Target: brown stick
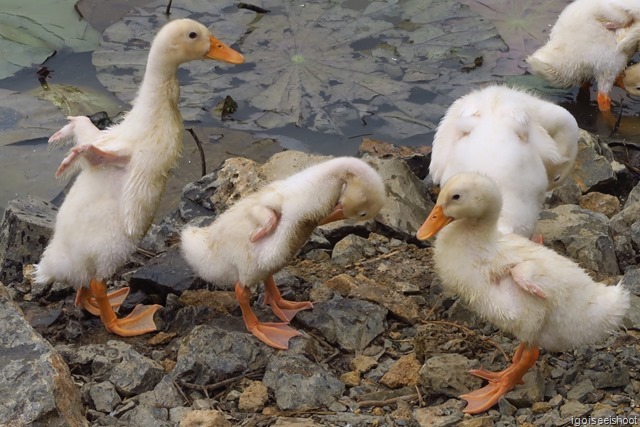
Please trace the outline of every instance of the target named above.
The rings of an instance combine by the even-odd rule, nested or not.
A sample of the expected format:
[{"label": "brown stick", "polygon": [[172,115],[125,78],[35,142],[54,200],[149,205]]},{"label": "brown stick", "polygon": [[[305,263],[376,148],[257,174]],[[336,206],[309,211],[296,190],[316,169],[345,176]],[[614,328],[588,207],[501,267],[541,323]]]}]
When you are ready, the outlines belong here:
[{"label": "brown stick", "polygon": [[206,160],[204,151],[201,142],[197,136],[192,128],[187,128],[186,130],[190,133],[195,141],[199,151],[201,163],[201,170],[202,176],[206,176]]},{"label": "brown stick", "polygon": [[427,323],[438,324],[456,327],[472,335],[476,335],[482,340],[488,342],[498,349],[503,355],[505,359],[509,362],[510,360],[506,353],[499,344],[498,344],[490,338],[482,335],[476,332],[465,326],[452,322],[445,321],[439,320],[425,320],[422,322]]},{"label": "brown stick", "polygon": [[358,407],[368,407],[372,406],[376,407],[380,407],[388,405],[393,404],[401,400],[410,400],[418,398],[420,394],[410,394],[408,395],[400,396],[383,400],[379,400],[363,401],[358,403]]},{"label": "brown stick", "polygon": [[178,380],[180,385],[188,388],[201,391],[202,389],[209,390],[215,390],[224,387],[237,381],[244,378],[248,378],[259,377],[263,374],[262,370],[258,370],[254,371],[251,371],[213,384],[203,385],[191,383],[182,380]]}]

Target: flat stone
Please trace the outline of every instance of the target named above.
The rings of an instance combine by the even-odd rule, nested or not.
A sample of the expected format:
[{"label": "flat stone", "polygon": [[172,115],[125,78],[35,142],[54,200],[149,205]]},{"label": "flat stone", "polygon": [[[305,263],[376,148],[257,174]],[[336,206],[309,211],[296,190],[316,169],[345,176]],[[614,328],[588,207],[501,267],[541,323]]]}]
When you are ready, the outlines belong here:
[{"label": "flat stone", "polygon": [[337,299],[315,304],[313,310],[306,310],[298,313],[296,318],[307,327],[317,329],[329,343],[336,343],[346,350],[361,350],[365,348],[380,334],[386,329],[385,321],[387,313],[386,309],[370,302],[352,299]]},{"label": "flat stone", "polygon": [[576,400],[570,400],[563,404],[560,408],[560,415],[564,418],[577,418],[581,417],[585,415],[591,411],[591,405],[586,405]]},{"label": "flat stone", "polygon": [[261,381],[252,381],[243,391],[239,398],[238,409],[245,412],[258,412],[263,408],[269,397],[268,390],[266,386]]},{"label": "flat stone", "polygon": [[493,416],[479,416],[470,419],[466,419],[461,421],[458,425],[460,427],[490,427],[494,426]]},{"label": "flat stone", "polygon": [[417,359],[415,353],[411,353],[400,357],[393,365],[392,365],[387,373],[385,373],[380,382],[382,384],[392,389],[407,386],[415,385],[418,383],[419,373],[421,366],[420,362]]},{"label": "flat stone", "polygon": [[109,377],[109,381],[114,384],[120,394],[127,396],[139,394],[150,390],[154,388],[164,375],[164,369],[157,362],[142,355],[132,348],[123,355],[121,362],[114,366],[112,371]]},{"label": "flat stone", "polygon": [[583,208],[603,214],[610,218],[620,211],[621,207],[620,201],[614,196],[598,192],[591,192],[580,197],[579,201],[579,205]]},{"label": "flat stone", "polygon": [[424,365],[419,369],[419,382],[429,395],[443,395],[456,398],[462,394],[480,388],[482,384],[482,379],[469,374],[469,370],[478,367],[478,362],[469,360],[465,356],[458,354],[440,354],[431,357],[425,361]]},{"label": "flat stone", "polygon": [[524,384],[516,386],[513,390],[507,393],[504,397],[507,399],[518,408],[531,407],[533,403],[543,401],[544,397],[544,379],[540,371],[534,366],[523,378]]},{"label": "flat stone", "polygon": [[88,426],[80,396],[68,367],[58,352],[27,323],[20,309],[10,298],[6,288],[0,282],[0,394],[3,398],[0,408],[0,425],[13,426],[40,425],[59,425]]},{"label": "flat stone", "polygon": [[225,417],[222,412],[215,410],[195,410],[186,414],[180,422],[179,427],[231,427],[232,425]]},{"label": "flat stone", "polygon": [[267,356],[274,351],[246,332],[230,331],[210,325],[199,325],[194,328],[182,342],[178,350],[177,363],[171,374],[174,378],[198,384],[209,384],[224,380],[247,371],[265,367],[267,362]]},{"label": "flat stone", "polygon": [[164,295],[171,293],[180,294],[192,286],[197,276],[191,269],[180,253],[178,248],[172,248],[165,252],[160,254],[151,259],[143,266],[138,269],[131,277],[131,282],[132,289],[141,289],[154,291]]},{"label": "flat stone", "polygon": [[364,373],[368,371],[374,367],[378,365],[378,361],[374,358],[370,356],[360,355],[356,355],[349,364],[349,367],[355,371],[362,373]]},{"label": "flat stone", "polygon": [[53,232],[55,225],[55,218],[57,214],[57,208],[52,204],[29,196],[22,198],[16,199],[9,202],[0,225],[0,281],[7,283],[14,281],[20,282],[23,278],[23,266],[38,262]]},{"label": "flat stone", "polygon": [[346,386],[353,387],[360,385],[361,381],[361,373],[357,371],[349,371],[347,372],[346,372],[340,376],[340,381],[344,383]]},{"label": "flat stone", "polygon": [[302,410],[315,409],[328,406],[342,396],[345,390],[345,385],[341,382],[327,369],[322,365],[312,362],[301,355],[289,355],[285,354],[279,357],[273,357],[268,363],[263,380],[264,384],[272,390],[278,406],[281,410]]},{"label": "flat stone", "polygon": [[338,265],[344,266],[374,255],[376,254],[375,246],[368,240],[362,237],[351,234],[337,242],[333,249],[331,257],[332,262]]},{"label": "flat stone", "polygon": [[420,427],[450,427],[457,426],[464,416],[462,409],[465,406],[464,402],[457,399],[451,399],[442,404],[423,408],[414,409],[413,415]]},{"label": "flat stone", "polygon": [[206,307],[218,313],[227,314],[233,310],[238,306],[237,300],[233,291],[211,291],[204,289],[198,289],[196,290],[186,290],[180,295],[179,302],[184,305],[199,307]]}]

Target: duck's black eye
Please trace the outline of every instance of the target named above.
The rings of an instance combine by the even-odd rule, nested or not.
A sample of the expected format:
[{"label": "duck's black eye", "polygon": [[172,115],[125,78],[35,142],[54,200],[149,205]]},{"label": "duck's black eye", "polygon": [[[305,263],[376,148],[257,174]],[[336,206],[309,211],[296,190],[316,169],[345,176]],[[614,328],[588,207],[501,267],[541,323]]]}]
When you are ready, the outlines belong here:
[{"label": "duck's black eye", "polygon": [[452,196],[452,199],[455,200],[459,200],[461,196],[458,194],[456,194]]},{"label": "duck's black eye", "polygon": [[197,38],[198,34],[195,32],[190,32],[188,36],[189,36],[189,38],[193,39]]}]

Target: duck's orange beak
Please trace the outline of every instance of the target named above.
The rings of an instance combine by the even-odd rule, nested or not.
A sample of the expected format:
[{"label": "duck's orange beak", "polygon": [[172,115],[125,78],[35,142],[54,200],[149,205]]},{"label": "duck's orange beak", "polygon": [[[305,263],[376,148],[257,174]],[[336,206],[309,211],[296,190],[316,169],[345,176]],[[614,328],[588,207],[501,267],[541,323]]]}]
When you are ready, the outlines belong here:
[{"label": "duck's orange beak", "polygon": [[340,220],[344,220],[345,219],[343,207],[341,203],[338,203],[334,208],[334,210],[321,221],[319,225],[324,225],[328,223]]},{"label": "duck's orange beak", "polygon": [[228,63],[237,64],[242,64],[244,61],[244,56],[219,40],[212,35],[210,35],[210,48],[208,52],[204,55],[204,58],[223,61]]},{"label": "duck's orange beak", "polygon": [[420,240],[426,240],[434,236],[443,228],[448,224],[453,221],[453,218],[448,217],[444,215],[443,209],[441,205],[436,205],[432,210],[428,217],[416,233],[416,237]]}]

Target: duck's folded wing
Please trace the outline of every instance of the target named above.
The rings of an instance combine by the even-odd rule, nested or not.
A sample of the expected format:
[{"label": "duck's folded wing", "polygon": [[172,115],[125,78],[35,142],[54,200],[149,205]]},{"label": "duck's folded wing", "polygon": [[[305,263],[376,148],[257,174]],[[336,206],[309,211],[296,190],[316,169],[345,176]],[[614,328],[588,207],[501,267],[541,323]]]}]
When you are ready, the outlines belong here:
[{"label": "duck's folded wing", "polygon": [[259,209],[262,211],[264,211],[262,216],[266,218],[266,222],[264,222],[253,231],[250,237],[250,241],[254,243],[272,234],[276,229],[280,221],[281,213],[266,207],[260,206],[256,206],[255,209]]},{"label": "duck's folded wing", "polygon": [[84,145],[94,143],[99,136],[101,131],[96,127],[93,124],[89,118],[85,116],[69,116],[66,118],[70,121],[63,127],[51,136],[48,141],[50,148],[58,148],[67,145]]},{"label": "duck's folded wing", "polygon": [[510,267],[510,274],[515,283],[523,289],[531,294],[544,299],[546,298],[546,294],[534,279],[535,263],[531,261],[522,261]]}]

